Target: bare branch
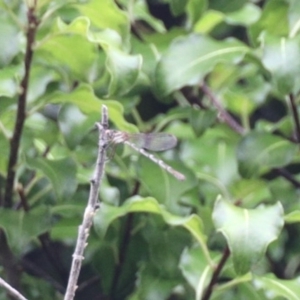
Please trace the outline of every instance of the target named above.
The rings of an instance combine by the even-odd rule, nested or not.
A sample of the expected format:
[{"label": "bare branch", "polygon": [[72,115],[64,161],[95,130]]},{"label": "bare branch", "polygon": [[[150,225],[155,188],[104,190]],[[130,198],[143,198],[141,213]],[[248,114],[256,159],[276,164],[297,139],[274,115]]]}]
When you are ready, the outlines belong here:
[{"label": "bare branch", "polygon": [[93,177],[91,181],[90,193],[88,203],[85,210],[82,223],[79,227],[77,240],[75,250],[73,255],[73,259],[67,288],[65,295],[64,300],[71,300],[74,298],[77,287],[77,283],[82,263],[84,251],[87,244],[87,240],[92,223],[93,217],[95,212],[97,208],[98,200],[99,188],[103,177],[105,164],[106,160],[106,150],[108,142],[107,130],[108,128],[108,112],[107,107],[103,105],[102,108],[102,124],[98,123],[96,124],[99,130],[99,148],[96,166],[95,171]]},{"label": "bare branch", "polygon": [[21,295],[18,291],[11,286],[5,281],[0,277],[0,286],[1,286],[6,289],[8,293],[14,297],[15,299],[22,300],[27,300],[26,298]]},{"label": "bare branch", "polygon": [[295,125],[296,140],[298,144],[300,141],[300,123],[298,113],[297,107],[295,102],[295,98],[293,94],[291,94],[288,96],[291,108],[294,121]]},{"label": "bare branch", "polygon": [[212,277],[208,286],[202,298],[202,300],[208,300],[212,294],[214,285],[216,284],[219,276],[226,262],[230,255],[230,251],[228,247],[227,246],[223,252],[223,255],[219,263],[213,273]]},{"label": "bare branch", "polygon": [[33,47],[35,39],[36,32],[38,24],[38,21],[35,15],[35,9],[36,1],[33,6],[28,8],[27,17],[27,30],[26,35],[27,43],[25,56],[24,60],[25,70],[20,86],[20,94],[18,100],[17,112],[14,129],[13,135],[10,142],[10,151],[7,172],[6,184],[5,188],[4,205],[6,207],[12,207],[12,199],[16,170],[16,166],[17,162],[20,143],[21,138],[25,120],[26,116],[26,105],[31,65],[33,54]]},{"label": "bare branch", "polygon": [[235,120],[222,106],[216,97],[205,83],[203,83],[201,87],[204,93],[208,96],[210,100],[218,111],[223,120],[235,131],[240,134],[244,134],[245,132],[244,128],[239,124],[235,121]]}]

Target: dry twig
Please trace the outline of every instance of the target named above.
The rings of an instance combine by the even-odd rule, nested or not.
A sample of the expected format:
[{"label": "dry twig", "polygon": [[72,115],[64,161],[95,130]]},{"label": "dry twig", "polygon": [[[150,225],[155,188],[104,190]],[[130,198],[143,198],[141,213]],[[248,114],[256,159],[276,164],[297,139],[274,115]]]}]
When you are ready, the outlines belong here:
[{"label": "dry twig", "polygon": [[108,142],[107,130],[108,128],[108,112],[107,107],[103,105],[102,108],[102,124],[98,123],[96,124],[99,130],[99,148],[96,166],[93,178],[91,179],[91,183],[89,199],[85,210],[82,223],[79,227],[77,240],[75,250],[73,255],[73,259],[67,288],[65,295],[64,300],[71,300],[74,298],[78,279],[83,259],[84,249],[87,244],[87,240],[92,223],[93,217],[95,212],[97,208],[98,200],[99,189],[104,172],[105,163],[106,159],[106,150]]}]

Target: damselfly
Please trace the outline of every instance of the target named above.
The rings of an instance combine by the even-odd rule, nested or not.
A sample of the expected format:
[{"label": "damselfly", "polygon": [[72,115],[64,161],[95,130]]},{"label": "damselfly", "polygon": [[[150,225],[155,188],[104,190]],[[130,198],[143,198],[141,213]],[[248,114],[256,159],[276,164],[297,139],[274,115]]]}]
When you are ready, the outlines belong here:
[{"label": "damselfly", "polygon": [[157,158],[152,154],[149,153],[144,150],[145,149],[152,151],[164,151],[172,148],[176,146],[177,140],[175,136],[171,134],[165,133],[150,133],[146,134],[144,133],[140,133],[132,134],[124,132],[112,130],[107,131],[108,138],[112,143],[116,144],[121,143],[125,144],[129,146],[133,149],[137,151],[148,158],[174,176],[177,180],[184,180],[185,176],[168,165],[162,160]]}]

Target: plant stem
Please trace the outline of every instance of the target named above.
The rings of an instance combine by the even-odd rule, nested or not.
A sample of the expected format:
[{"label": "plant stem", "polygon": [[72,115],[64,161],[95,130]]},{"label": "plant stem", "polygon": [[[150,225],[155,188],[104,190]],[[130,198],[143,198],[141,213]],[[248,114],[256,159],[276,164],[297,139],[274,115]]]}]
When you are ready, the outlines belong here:
[{"label": "plant stem", "polygon": [[1,278],[0,279],[0,286],[1,286],[7,290],[9,294],[15,298],[15,299],[22,300],[27,300],[26,298],[21,295],[18,291],[11,286]]},{"label": "plant stem", "polygon": [[27,41],[26,50],[24,61],[25,72],[20,85],[20,94],[18,99],[17,112],[14,129],[13,135],[10,142],[10,151],[8,164],[7,171],[7,175],[5,189],[4,203],[3,203],[5,207],[11,207],[13,202],[12,199],[16,170],[16,166],[17,162],[20,143],[21,138],[25,120],[26,116],[26,104],[28,89],[29,82],[29,78],[33,53],[33,47],[35,40],[36,31],[39,23],[35,15],[35,6],[33,6],[28,8],[27,17],[28,22],[27,27],[26,37]]},{"label": "plant stem", "polygon": [[208,96],[210,100],[218,111],[220,115],[220,116],[233,130],[242,135],[246,132],[245,131],[243,127],[235,121],[235,120],[222,106],[216,97],[205,83],[204,82],[201,86],[202,89],[204,93]]},{"label": "plant stem", "polygon": [[215,270],[208,286],[203,297],[202,296],[202,300],[208,300],[210,297],[213,291],[213,288],[217,281],[221,271],[227,260],[230,254],[229,248],[227,247],[226,247],[223,253],[223,255],[220,261]]},{"label": "plant stem", "polygon": [[83,259],[84,249],[87,244],[87,240],[92,223],[94,214],[97,208],[98,202],[98,197],[100,185],[103,177],[105,164],[106,160],[106,150],[108,143],[107,128],[108,130],[108,112],[107,107],[103,105],[102,108],[102,123],[97,123],[96,125],[99,130],[99,148],[96,166],[94,174],[91,180],[91,184],[89,198],[84,214],[82,223],[79,227],[77,240],[72,263],[68,284],[65,295],[64,300],[71,300],[74,298],[78,279]]},{"label": "plant stem", "polygon": [[288,96],[290,103],[292,112],[294,120],[295,126],[296,140],[298,144],[300,141],[300,123],[298,113],[297,107],[295,102],[295,98],[293,94],[291,94]]}]

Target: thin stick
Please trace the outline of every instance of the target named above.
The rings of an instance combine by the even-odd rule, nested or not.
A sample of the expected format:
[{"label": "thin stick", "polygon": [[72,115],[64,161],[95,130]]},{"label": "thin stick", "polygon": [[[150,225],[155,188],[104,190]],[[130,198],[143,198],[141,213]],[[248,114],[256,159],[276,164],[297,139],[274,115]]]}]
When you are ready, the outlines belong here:
[{"label": "thin stick", "polygon": [[85,210],[82,223],[79,227],[77,240],[75,250],[73,255],[73,259],[67,288],[65,295],[64,300],[71,300],[74,298],[77,287],[77,283],[83,259],[84,249],[87,244],[87,240],[92,223],[93,217],[95,212],[97,208],[99,189],[103,177],[106,158],[106,150],[108,143],[107,128],[108,130],[108,112],[107,107],[103,105],[102,108],[102,123],[97,123],[96,125],[99,130],[99,148],[96,166],[94,174],[91,180],[90,194],[87,206]]},{"label": "thin stick", "polygon": [[24,62],[25,68],[25,72],[20,85],[20,94],[18,99],[17,112],[14,128],[13,134],[10,142],[10,146],[9,159],[7,169],[7,175],[5,189],[4,203],[3,203],[5,207],[11,207],[16,170],[16,166],[18,157],[20,143],[26,116],[26,105],[29,82],[30,72],[33,54],[33,47],[35,40],[36,31],[39,23],[35,15],[35,11],[36,1],[34,1],[34,5],[28,9],[27,16],[28,23],[27,26],[26,38],[27,42],[25,55]]},{"label": "thin stick", "polygon": [[5,281],[1,278],[0,279],[0,286],[1,286],[7,290],[9,294],[13,296],[15,298],[19,300],[28,300],[23,296],[15,289],[11,286]]},{"label": "thin stick", "polygon": [[216,284],[219,276],[224,266],[230,255],[230,251],[228,247],[226,247],[224,251],[221,259],[213,273],[213,275],[207,288],[201,300],[206,300],[210,299],[211,293],[212,295],[214,285]]},{"label": "thin stick", "polygon": [[218,111],[220,115],[223,119],[233,130],[242,135],[246,132],[245,131],[243,127],[238,123],[235,120],[222,106],[216,97],[205,83],[202,83],[201,87],[203,91],[209,98]]},{"label": "thin stick", "polygon": [[297,106],[295,102],[295,98],[293,94],[291,94],[287,97],[289,98],[291,108],[294,121],[295,125],[296,141],[298,144],[300,141],[300,123],[298,113]]}]

